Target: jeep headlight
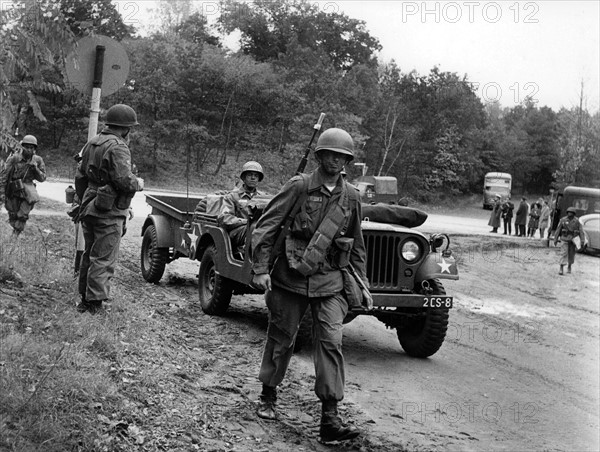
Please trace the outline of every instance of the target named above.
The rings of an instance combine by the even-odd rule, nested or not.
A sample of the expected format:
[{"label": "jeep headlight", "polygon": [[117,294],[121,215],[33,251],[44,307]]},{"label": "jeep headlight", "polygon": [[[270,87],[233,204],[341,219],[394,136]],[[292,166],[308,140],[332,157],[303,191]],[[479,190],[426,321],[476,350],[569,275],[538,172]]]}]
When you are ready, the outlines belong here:
[{"label": "jeep headlight", "polygon": [[420,258],[422,253],[420,245],[416,241],[412,240],[408,240],[403,243],[401,250],[401,254],[404,260],[410,263],[414,262]]}]

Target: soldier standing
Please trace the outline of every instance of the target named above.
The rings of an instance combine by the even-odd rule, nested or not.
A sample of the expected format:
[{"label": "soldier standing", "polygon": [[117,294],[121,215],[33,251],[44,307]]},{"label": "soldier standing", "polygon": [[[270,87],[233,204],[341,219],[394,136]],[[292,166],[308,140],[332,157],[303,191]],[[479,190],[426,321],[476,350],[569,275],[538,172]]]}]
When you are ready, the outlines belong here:
[{"label": "soldier standing", "polygon": [[78,219],[81,223],[85,244],[79,275],[79,291],[82,302],[77,306],[80,312],[96,313],[109,298],[109,283],[114,273],[118,257],[119,244],[124,231],[124,222],[129,213],[130,204],[135,192],[143,189],[143,180],[132,173],[131,155],[128,146],[128,136],[132,126],[138,125],[136,112],[130,107],[123,104],[117,104],[108,109],[106,117],[106,128],[99,134],[94,137],[84,146],[75,180],[77,195],[81,201],[80,211]]},{"label": "soldier standing", "polygon": [[583,245],[584,235],[582,229],[581,224],[576,216],[576,209],[570,206],[567,210],[567,216],[561,218],[554,236],[554,245],[556,246],[560,237],[561,245],[561,255],[559,263],[560,267],[559,271],[559,275],[564,275],[564,266],[568,264],[567,273],[571,273],[571,267],[574,262],[576,250],[576,247],[573,241],[574,237],[579,237]]},{"label": "soldier standing", "polygon": [[[275,410],[277,394],[276,389],[283,379],[293,353],[293,347],[303,315],[310,304],[313,322],[314,358],[316,376],[315,391],[322,404],[320,435],[322,441],[327,442],[352,439],[359,435],[358,430],[344,426],[339,416],[337,406],[344,396],[345,375],[342,351],[342,336],[343,320],[349,310],[347,296],[343,291],[342,268],[352,264],[360,278],[368,285],[365,268],[366,254],[361,228],[361,210],[358,190],[346,182],[340,174],[345,164],[353,159],[353,140],[346,131],[334,127],[320,134],[314,155],[320,165],[312,174],[293,177],[270,202],[258,222],[252,236],[253,254],[253,285],[266,291],[266,303],[269,310],[269,327],[259,377],[263,385],[257,415],[263,419],[275,420],[278,416]],[[296,213],[285,236],[285,245],[278,249],[274,249],[281,226],[294,209]],[[274,257],[272,272],[269,264]]]},{"label": "soldier standing", "polygon": [[36,152],[38,143],[36,137],[32,135],[26,135],[21,142],[22,151],[14,151],[7,160],[4,168],[0,174],[0,202],[4,202],[9,215],[9,223],[13,228],[13,236],[17,237],[23,231],[31,211],[40,199],[34,181],[44,182],[46,178],[45,166],[42,158]]}]

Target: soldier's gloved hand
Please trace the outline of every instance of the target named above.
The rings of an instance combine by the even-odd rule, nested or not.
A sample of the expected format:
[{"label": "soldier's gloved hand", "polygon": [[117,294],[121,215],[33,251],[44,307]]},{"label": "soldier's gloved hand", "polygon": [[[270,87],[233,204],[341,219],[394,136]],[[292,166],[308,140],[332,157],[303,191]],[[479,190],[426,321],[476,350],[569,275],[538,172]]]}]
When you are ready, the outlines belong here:
[{"label": "soldier's gloved hand", "polygon": [[251,282],[252,286],[257,288],[261,290],[270,291],[272,287],[271,286],[271,279],[269,274],[260,274],[258,275],[254,275]]},{"label": "soldier's gloved hand", "polygon": [[138,187],[138,191],[143,191],[144,187],[144,180],[142,178],[138,177],[135,179],[137,179]]}]

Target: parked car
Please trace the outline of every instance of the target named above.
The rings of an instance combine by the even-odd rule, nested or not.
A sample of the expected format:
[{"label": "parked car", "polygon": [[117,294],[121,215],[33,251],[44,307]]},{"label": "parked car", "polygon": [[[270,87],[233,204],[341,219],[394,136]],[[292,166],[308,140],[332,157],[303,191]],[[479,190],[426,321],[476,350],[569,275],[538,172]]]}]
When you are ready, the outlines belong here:
[{"label": "parked car", "polygon": [[583,252],[589,251],[600,252],[600,214],[586,214],[579,218],[583,228],[585,239],[580,251]]}]

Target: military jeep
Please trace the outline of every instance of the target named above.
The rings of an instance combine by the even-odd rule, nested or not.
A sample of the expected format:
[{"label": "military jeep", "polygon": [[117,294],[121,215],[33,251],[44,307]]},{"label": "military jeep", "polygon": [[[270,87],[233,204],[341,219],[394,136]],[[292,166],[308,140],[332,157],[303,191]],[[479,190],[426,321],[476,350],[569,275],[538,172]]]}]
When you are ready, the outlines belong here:
[{"label": "military jeep", "polygon": [[[406,209],[392,222],[378,216],[376,206],[364,206],[362,228],[367,254],[367,272],[374,303],[372,310],[352,311],[344,321],[348,322],[360,315],[372,315],[391,328],[395,328],[400,345],[408,355],[423,358],[436,354],[445,339],[453,297],[447,295],[441,279],[458,280],[458,270],[450,248],[450,238],[445,234],[434,234],[429,237],[400,223],[415,225],[414,209],[385,205],[386,209]],[[184,257],[200,262],[198,277],[199,301],[204,312],[210,315],[222,315],[226,313],[233,295],[262,293],[250,285],[252,277],[248,252],[240,253],[233,249],[226,231],[218,225],[216,215],[189,210],[191,206],[196,206],[201,198],[154,195],[146,195],[147,202],[152,208],[142,227],[141,269],[144,280],[157,284],[163,275],[166,265],[176,259]]]}]

